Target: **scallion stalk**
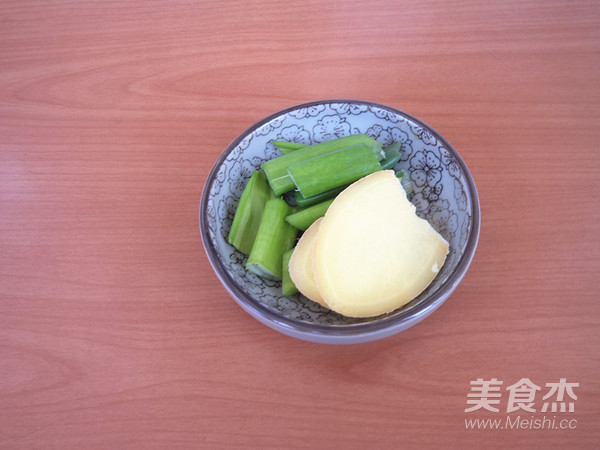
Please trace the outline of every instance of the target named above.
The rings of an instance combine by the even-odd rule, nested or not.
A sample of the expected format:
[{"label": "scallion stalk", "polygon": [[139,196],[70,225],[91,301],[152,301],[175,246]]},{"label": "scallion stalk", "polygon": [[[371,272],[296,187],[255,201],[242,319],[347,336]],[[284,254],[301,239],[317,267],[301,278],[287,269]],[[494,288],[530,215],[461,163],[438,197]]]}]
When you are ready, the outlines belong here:
[{"label": "scallion stalk", "polygon": [[409,196],[413,193],[413,186],[408,173],[403,169],[402,169],[397,172],[396,173],[396,177],[399,178],[400,182],[404,189],[408,197]]},{"label": "scallion stalk", "polygon": [[282,261],[282,292],[284,296],[290,296],[298,292],[298,290],[291,278],[289,272],[289,262],[294,251],[294,249],[290,249],[283,254]]},{"label": "scallion stalk", "polygon": [[402,143],[401,142],[397,142],[383,149],[385,156],[380,162],[382,170],[392,169],[399,160],[400,160]]},{"label": "scallion stalk", "polygon": [[379,162],[368,145],[362,143],[339,149],[304,161],[290,165],[287,169],[288,173],[297,188],[306,198],[353,182],[364,176],[382,169]]},{"label": "scallion stalk", "polygon": [[242,193],[234,217],[228,237],[228,242],[243,254],[248,255],[251,250],[255,240],[263,214],[265,204],[273,195],[263,171],[254,171]]},{"label": "scallion stalk", "polygon": [[285,155],[299,149],[308,146],[305,144],[296,143],[292,142],[280,141],[275,140],[271,142],[280,150],[280,152],[284,155]]},{"label": "scallion stalk", "polygon": [[285,201],[279,198],[274,198],[266,202],[263,214],[254,243],[246,264],[247,270],[256,275],[265,278],[275,280],[281,280],[282,274],[282,261],[283,253],[292,248],[297,235],[298,230],[285,221],[285,217],[294,210]]},{"label": "scallion stalk", "polygon": [[287,170],[289,166],[342,148],[361,143],[369,146],[379,162],[384,157],[381,144],[365,134],[356,134],[304,147],[284,155],[265,162],[261,166],[267,176],[270,185],[274,192],[278,196],[295,188],[294,182],[291,179]]},{"label": "scallion stalk", "polygon": [[295,196],[296,204],[300,207],[305,208],[335,197],[344,189],[348,186],[340,186],[340,187],[312,196],[308,197],[304,197],[300,191],[295,191]]},{"label": "scallion stalk", "polygon": [[312,223],[321,217],[323,217],[334,199],[330,199],[291,214],[286,217],[286,221],[297,229],[305,231]]}]

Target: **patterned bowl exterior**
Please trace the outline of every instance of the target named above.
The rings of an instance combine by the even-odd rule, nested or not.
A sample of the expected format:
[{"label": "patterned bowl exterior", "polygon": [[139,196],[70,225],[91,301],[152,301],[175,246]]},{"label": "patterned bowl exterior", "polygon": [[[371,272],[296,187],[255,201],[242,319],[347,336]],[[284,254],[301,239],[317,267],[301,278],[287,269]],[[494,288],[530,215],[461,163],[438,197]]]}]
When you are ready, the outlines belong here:
[{"label": "patterned bowl exterior", "polygon": [[[370,341],[394,334],[420,321],[440,306],[454,290],[464,275],[473,257],[479,236],[480,210],[476,188],[466,166],[451,145],[429,126],[405,113],[385,105],[353,100],[328,100],[299,105],[274,114],[251,127],[231,143],[216,162],[207,180],[201,200],[200,217],[201,232],[206,252],[215,271],[231,295],[244,309],[261,322],[287,335],[315,342],[328,343],[354,343]],[[402,158],[394,169],[408,171],[414,190],[409,199],[416,207],[418,215],[426,219],[450,243],[450,251],[444,266],[432,284],[414,300],[398,310],[373,318],[348,318],[330,311],[298,294],[291,297],[282,297],[280,283],[262,279],[244,270],[246,257],[227,243],[227,237],[240,196],[253,170],[259,169],[262,162],[281,155],[271,141],[280,140],[309,144],[321,142],[355,133],[366,133],[386,146],[397,141],[402,141]]]}]

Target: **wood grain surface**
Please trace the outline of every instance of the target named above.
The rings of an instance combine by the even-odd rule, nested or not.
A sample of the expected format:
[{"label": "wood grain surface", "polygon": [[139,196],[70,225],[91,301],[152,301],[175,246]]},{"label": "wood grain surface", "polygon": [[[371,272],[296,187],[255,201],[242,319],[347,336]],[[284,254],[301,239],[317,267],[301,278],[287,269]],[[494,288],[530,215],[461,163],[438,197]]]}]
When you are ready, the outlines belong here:
[{"label": "wood grain surface", "polygon": [[[79,1],[3,0],[0,9],[0,449],[269,448],[384,449],[413,448],[597,448],[600,444],[600,275],[600,5],[597,1],[537,0],[474,1],[409,0],[339,1]],[[397,107],[429,123],[452,143],[469,166],[479,190],[483,218],[479,247],[468,274],[449,301],[427,320],[403,333],[378,342],[345,347],[311,344],[280,335],[252,319],[227,295],[207,261],[198,231],[198,203],[208,172],[227,144],[253,123],[274,112],[301,102],[331,98],[356,98]],[[465,412],[471,380],[502,380],[500,412]],[[540,413],[541,395],[562,378],[578,384],[574,413]],[[466,419],[569,419],[567,429],[467,429]],[[506,412],[507,387],[526,377],[540,387],[535,412]]]}]

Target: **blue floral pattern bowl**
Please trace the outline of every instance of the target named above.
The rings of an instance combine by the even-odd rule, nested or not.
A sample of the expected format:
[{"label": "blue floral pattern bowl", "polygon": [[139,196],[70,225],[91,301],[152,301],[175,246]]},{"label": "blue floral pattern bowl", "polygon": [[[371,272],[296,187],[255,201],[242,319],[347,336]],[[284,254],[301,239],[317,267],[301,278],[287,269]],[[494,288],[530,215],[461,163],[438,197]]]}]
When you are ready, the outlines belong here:
[{"label": "blue floral pattern bowl", "polygon": [[[205,249],[211,264],[220,280],[238,304],[259,321],[287,335],[314,342],[345,344],[366,342],[395,334],[419,322],[433,312],[449,297],[463,277],[473,257],[478,241],[480,225],[480,206],[474,182],[466,166],[458,154],[444,138],[423,122],[397,109],[375,103],[352,100],[326,100],[295,106],[271,115],[251,127],[234,140],[219,157],[207,179],[202,196],[200,210],[200,228]],[[451,245],[444,267],[430,286],[414,300],[398,310],[373,318],[347,318],[328,310],[298,294],[290,297],[282,297],[280,283],[262,279],[244,270],[246,257],[226,242],[238,201],[252,171],[259,169],[262,162],[281,155],[271,141],[276,140],[313,144],[356,133],[366,133],[386,146],[398,141],[402,142],[402,157],[394,169],[407,171],[412,182],[413,191],[409,198],[416,207],[417,214],[426,219]]]}]

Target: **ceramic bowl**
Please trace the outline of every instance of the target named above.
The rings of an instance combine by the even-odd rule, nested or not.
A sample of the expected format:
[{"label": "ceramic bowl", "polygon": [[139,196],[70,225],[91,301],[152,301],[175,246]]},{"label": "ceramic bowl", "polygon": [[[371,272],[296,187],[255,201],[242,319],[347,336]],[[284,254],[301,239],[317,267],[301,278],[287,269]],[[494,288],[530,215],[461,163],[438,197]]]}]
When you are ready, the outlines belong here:
[{"label": "ceramic bowl", "polygon": [[[465,164],[453,147],[439,134],[427,124],[395,108],[370,102],[351,100],[326,100],[297,105],[274,114],[249,127],[225,149],[212,168],[202,194],[200,213],[201,235],[207,255],[216,274],[236,302],[253,317],[268,326],[286,335],[318,343],[351,344],[381,339],[402,331],[419,322],[436,310],[454,291],[468,269],[477,245],[480,226],[480,207],[475,184]],[[282,297],[280,283],[262,279],[244,270],[246,257],[227,243],[227,237],[240,196],[253,170],[259,169],[262,162],[281,155],[271,141],[278,140],[312,144],[356,133],[364,133],[387,145],[400,140],[403,144],[402,158],[394,169],[407,171],[413,184],[413,192],[409,197],[419,216],[425,218],[451,245],[443,268],[429,287],[416,298],[398,310],[373,318],[348,318],[328,310],[298,294],[290,297]]]}]

